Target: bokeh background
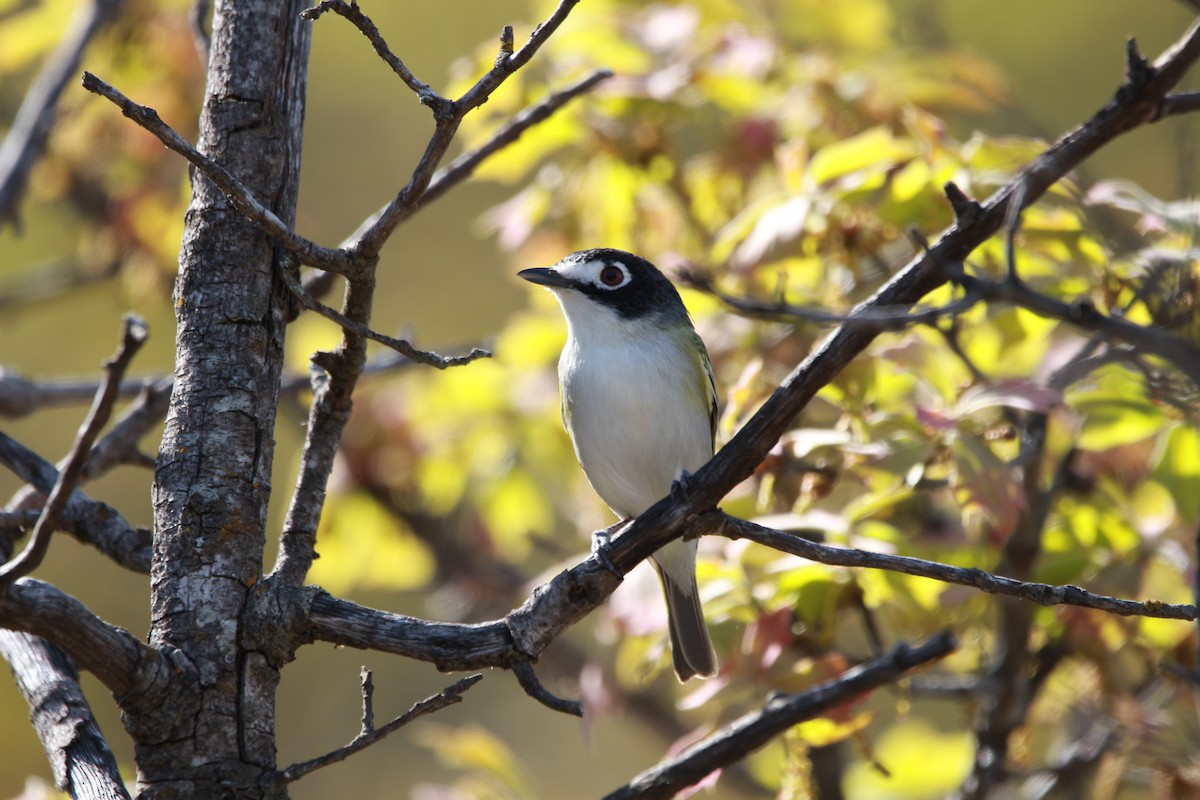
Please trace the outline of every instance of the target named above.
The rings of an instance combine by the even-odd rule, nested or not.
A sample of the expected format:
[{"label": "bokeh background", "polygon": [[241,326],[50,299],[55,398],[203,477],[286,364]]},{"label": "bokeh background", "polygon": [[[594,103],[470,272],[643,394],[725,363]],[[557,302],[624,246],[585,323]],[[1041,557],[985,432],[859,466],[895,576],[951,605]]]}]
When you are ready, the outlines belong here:
[{"label": "bokeh background", "polygon": [[[948,121],[955,136],[965,139],[975,127],[997,134],[1053,138],[1093,113],[1122,79],[1125,39],[1132,34],[1151,57],[1176,38],[1195,16],[1188,4],[1171,0],[1011,0],[898,0],[887,7],[894,34],[910,48],[966,48],[994,65],[1005,89],[993,108],[954,114]],[[330,17],[314,30],[299,219],[300,232],[320,243],[336,244],[402,186],[432,127],[427,114],[349,26]],[[518,692],[510,675],[494,674],[472,691],[465,703],[294,786],[294,798],[409,796],[414,786],[446,779],[450,771],[429,753],[428,738],[446,734],[444,727],[477,722],[505,741],[525,764],[537,764],[535,790],[542,798],[598,795],[654,761],[667,744],[656,733],[618,713],[588,727],[535,705]],[[486,342],[532,294],[512,276],[522,265],[481,226],[481,215],[514,192],[503,183],[472,181],[426,210],[392,238],[381,263],[374,324],[382,332],[413,331],[417,345],[446,349]],[[134,366],[139,375],[168,374],[172,365],[173,321],[168,297],[173,258],[167,248],[139,268],[75,291],[68,302],[24,302],[0,309],[0,365],[39,380],[94,376],[116,342],[120,314],[133,309],[149,321],[152,340]],[[352,739],[358,727],[358,669],[363,663],[375,670],[377,716],[395,713],[453,680],[424,665],[319,645],[302,649],[298,661],[286,670],[279,700],[280,764],[311,757]],[[455,0],[367,3],[362,5],[415,73],[439,88],[447,85],[458,59],[492,43],[504,24],[515,23],[519,42],[547,5],[516,0]],[[81,243],[84,227],[61,204],[30,202],[23,207],[21,230],[0,229],[0,298],[52,282],[66,263],[105,243]],[[1162,197],[1181,197],[1196,191],[1196,121],[1182,120],[1126,136],[1087,164],[1088,175],[1129,178]],[[93,42],[82,67],[96,70],[117,37],[146,37],[145,69],[163,60],[162,97],[139,96],[185,135],[194,136],[198,96],[166,97],[173,88],[196,78],[195,54],[179,44],[186,4],[139,0],[138,19],[153,18],[157,29],[134,31],[119,26]],[[60,536],[39,575],[75,594],[104,618],[143,636],[147,623],[147,583]],[[8,680],[0,681],[0,798],[19,795],[28,776],[50,776],[43,753],[27,722],[27,708]],[[31,35],[13,0],[0,3],[0,131],[9,124],[39,62],[19,58]],[[4,431],[53,460],[66,453],[85,408],[79,404],[4,423]],[[132,523],[150,525],[149,473],[125,469],[96,483],[88,492],[120,508]],[[287,408],[280,417],[273,517],[276,529],[294,474],[303,416]],[[306,319],[290,335],[289,366],[302,373],[309,351],[336,342],[336,330],[322,320]],[[131,764],[130,749],[109,696],[87,676],[84,687],[121,762]],[[429,613],[420,594],[360,588],[350,596],[370,605],[416,614]],[[51,0],[32,4],[43,17],[38,31],[62,30],[75,3]],[[72,86],[69,106],[79,113],[116,115],[114,108]],[[165,217],[148,222],[164,241],[178,241],[181,219]],[[161,191],[185,196],[186,181],[182,167]],[[127,124],[127,145],[133,151],[155,146]],[[0,474],[0,495],[9,496],[19,484]],[[51,184],[57,176],[44,169],[33,180]]]}]

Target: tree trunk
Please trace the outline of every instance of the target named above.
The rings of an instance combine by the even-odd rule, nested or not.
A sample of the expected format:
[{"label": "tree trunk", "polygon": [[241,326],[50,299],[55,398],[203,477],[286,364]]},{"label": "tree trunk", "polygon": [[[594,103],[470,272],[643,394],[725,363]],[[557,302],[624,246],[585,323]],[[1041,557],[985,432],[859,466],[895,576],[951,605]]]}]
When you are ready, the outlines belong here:
[{"label": "tree trunk", "polygon": [[[141,798],[279,797],[286,793],[263,778],[275,769],[274,706],[280,659],[245,645],[263,633],[250,623],[253,594],[262,591],[263,550],[274,446],[273,433],[289,298],[276,273],[274,245],[258,226],[244,219],[212,184],[196,174],[183,239],[175,297],[177,324],[175,386],[155,474],[151,645],[183,665],[173,680],[174,709],[126,709],[126,724],[136,743]],[[289,225],[294,219],[299,173],[310,26],[297,15],[308,4],[299,0],[223,0],[215,4],[207,88],[200,124],[199,150],[225,168]]]}]

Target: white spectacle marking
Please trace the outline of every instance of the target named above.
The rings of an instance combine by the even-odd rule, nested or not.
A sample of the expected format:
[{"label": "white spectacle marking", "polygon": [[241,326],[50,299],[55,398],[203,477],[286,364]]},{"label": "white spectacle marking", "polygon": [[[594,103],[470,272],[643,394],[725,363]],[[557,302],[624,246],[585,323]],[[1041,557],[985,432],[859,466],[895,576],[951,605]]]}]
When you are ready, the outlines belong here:
[{"label": "white spectacle marking", "polygon": [[[561,262],[552,269],[565,277],[582,282],[607,290],[615,290],[623,287],[631,281],[631,274],[627,266],[623,262],[595,259],[586,261]],[[602,278],[605,268],[614,268],[620,271],[621,277],[618,282],[605,282]]]}]

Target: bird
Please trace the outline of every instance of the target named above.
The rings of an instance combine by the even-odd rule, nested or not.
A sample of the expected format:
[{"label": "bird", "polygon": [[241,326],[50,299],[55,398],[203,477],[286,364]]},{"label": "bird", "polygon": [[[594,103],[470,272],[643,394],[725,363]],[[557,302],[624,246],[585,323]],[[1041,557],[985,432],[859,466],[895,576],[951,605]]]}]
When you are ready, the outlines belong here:
[{"label": "bird", "polygon": [[[708,354],[673,283],[648,260],[621,250],[602,248],[573,252],[553,266],[520,270],[518,277],[551,290],[565,315],[568,335],[558,363],[562,420],[586,477],[599,496],[622,521],[639,515],[706,463],[713,456],[718,407],[716,383]],[[717,674],[717,662],[701,606],[695,572],[697,541],[674,540],[652,554],[665,594],[674,671],[680,681]]]}]

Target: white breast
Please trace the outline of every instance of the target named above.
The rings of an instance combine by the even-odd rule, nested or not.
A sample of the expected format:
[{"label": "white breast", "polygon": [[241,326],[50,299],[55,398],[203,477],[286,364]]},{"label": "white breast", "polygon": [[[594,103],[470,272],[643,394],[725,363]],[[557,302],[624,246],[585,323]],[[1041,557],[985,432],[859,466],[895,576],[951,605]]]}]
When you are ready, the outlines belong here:
[{"label": "white breast", "polygon": [[688,398],[689,387],[697,386],[698,359],[676,347],[668,337],[652,330],[647,322],[626,320],[605,309],[572,309],[571,304],[592,302],[572,292],[559,293],[568,320],[569,336],[558,366],[564,395],[565,418],[579,461],[596,492],[622,518],[636,516],[665,495],[683,470],[695,471],[712,456],[711,431],[707,408]]}]

